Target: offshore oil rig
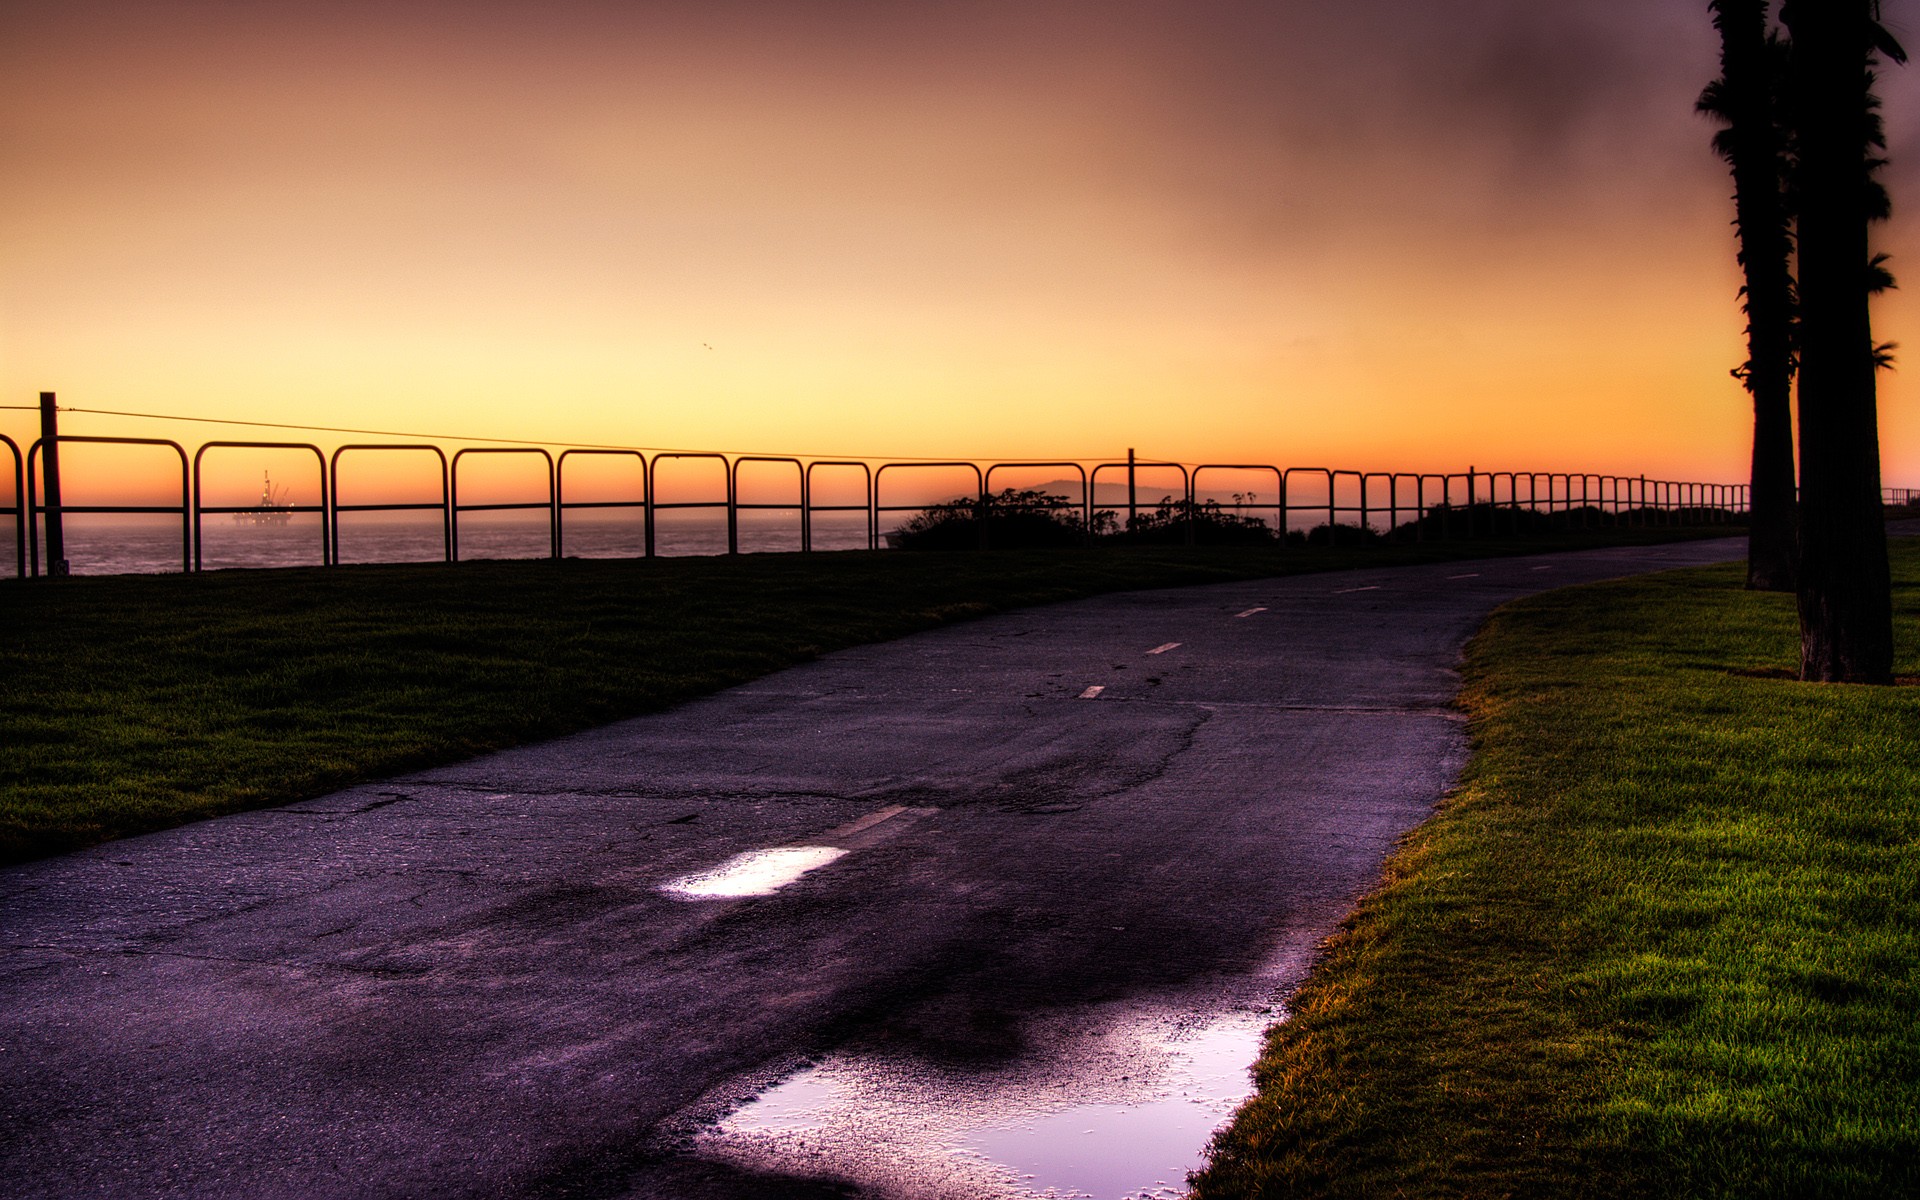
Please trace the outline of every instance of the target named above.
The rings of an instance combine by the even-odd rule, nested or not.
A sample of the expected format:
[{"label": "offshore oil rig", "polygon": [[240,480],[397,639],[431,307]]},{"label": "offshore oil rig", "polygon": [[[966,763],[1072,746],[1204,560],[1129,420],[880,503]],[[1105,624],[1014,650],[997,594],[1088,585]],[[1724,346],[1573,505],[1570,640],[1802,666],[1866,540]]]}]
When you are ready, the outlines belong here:
[{"label": "offshore oil rig", "polygon": [[290,522],[292,501],[288,494],[271,483],[270,473],[263,472],[263,489],[257,505],[251,509],[233,513],[232,520],[237,525],[283,525]]}]

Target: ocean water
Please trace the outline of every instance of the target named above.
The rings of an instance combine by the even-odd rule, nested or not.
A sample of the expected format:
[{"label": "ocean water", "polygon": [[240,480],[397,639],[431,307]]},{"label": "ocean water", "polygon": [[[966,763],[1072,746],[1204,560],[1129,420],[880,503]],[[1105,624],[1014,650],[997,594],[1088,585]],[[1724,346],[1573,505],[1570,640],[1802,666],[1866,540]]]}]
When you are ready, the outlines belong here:
[{"label": "ocean water", "polygon": [[[63,524],[69,568],[76,575],[180,572],[183,568],[183,535],[179,518],[69,514]],[[202,518],[201,558],[204,569],[316,566],[323,562],[322,523],[318,514],[296,514],[283,525],[239,524],[220,514]],[[445,557],[444,531],[437,512],[402,520],[383,515],[342,514],[340,526],[341,563],[437,562]],[[552,550],[545,513],[463,513],[459,526],[459,560],[545,558]],[[610,518],[590,512],[567,515],[562,554],[580,558],[630,558],[645,555],[644,525],[638,517]],[[662,513],[655,522],[657,556],[719,555],[727,553],[727,528],[722,514]],[[797,509],[741,512],[738,539],[741,553],[794,552],[802,549]],[[863,513],[815,513],[812,544],[816,550],[868,549],[867,521]],[[14,574],[15,555],[7,553],[0,578]]]}]

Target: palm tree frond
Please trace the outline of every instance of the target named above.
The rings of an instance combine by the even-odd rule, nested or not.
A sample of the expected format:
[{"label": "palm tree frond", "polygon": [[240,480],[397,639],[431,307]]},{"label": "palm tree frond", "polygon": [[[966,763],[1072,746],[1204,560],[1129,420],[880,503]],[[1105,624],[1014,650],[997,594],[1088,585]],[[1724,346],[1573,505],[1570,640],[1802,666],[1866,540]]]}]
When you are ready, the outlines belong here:
[{"label": "palm tree frond", "polygon": [[1868,265],[1868,280],[1867,289],[1870,294],[1877,295],[1889,290],[1896,290],[1898,286],[1894,276],[1885,264],[1892,258],[1889,253],[1878,253],[1873,256]]}]

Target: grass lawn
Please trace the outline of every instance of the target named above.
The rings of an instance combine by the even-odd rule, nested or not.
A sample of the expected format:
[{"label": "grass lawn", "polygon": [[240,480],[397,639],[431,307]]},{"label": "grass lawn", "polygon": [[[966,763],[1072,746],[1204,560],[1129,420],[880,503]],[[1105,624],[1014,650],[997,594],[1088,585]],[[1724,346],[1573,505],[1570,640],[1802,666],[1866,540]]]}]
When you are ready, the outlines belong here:
[{"label": "grass lawn", "polygon": [[[1883,689],[1792,682],[1798,632],[1791,597],[1745,593],[1737,566],[1674,573],[1554,592],[1503,608],[1471,646],[1464,696],[1477,752],[1460,789],[1394,856],[1385,881],[1330,943],[1257,1067],[1258,1094],[1217,1143],[1197,1196],[1532,1196],[1839,1197],[1920,1195],[1920,686]],[[1894,541],[1898,672],[1920,673],[1920,538]]]},{"label": "grass lawn", "polygon": [[286,803],[348,785],[670,706],[832,651],[990,612],[1107,592],[1329,569],[1700,536],[1667,530],[1628,530],[1544,539],[1457,541],[1356,549],[1120,549],[946,554],[854,553],[639,560],[487,562],[0,582],[0,862],[27,859],[217,814]]}]

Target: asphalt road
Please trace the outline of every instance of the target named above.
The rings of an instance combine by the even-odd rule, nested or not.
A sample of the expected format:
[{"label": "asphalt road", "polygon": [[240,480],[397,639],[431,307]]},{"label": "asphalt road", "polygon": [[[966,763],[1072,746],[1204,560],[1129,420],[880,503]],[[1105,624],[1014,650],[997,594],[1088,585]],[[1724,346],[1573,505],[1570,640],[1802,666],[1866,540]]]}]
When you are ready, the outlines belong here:
[{"label": "asphalt road", "polygon": [[[1464,727],[1449,706],[1462,644],[1495,604],[1556,585],[1738,557],[1742,544],[1724,540],[1124,594],[1006,615],[838,654],[666,713],[280,809],[225,818],[0,873],[0,1189],[13,1196],[803,1196],[847,1194],[845,1187],[766,1177],[686,1153],[686,1130],[807,1056],[850,1046],[874,1047],[949,1080],[1047,1058],[1040,1019],[1094,1006],[1204,994],[1288,953],[1298,963],[1375,878],[1384,853],[1438,801],[1465,759]],[[680,898],[661,885],[754,849],[805,844],[847,852],[772,895],[734,899]]]}]

